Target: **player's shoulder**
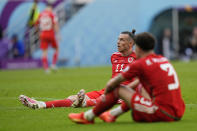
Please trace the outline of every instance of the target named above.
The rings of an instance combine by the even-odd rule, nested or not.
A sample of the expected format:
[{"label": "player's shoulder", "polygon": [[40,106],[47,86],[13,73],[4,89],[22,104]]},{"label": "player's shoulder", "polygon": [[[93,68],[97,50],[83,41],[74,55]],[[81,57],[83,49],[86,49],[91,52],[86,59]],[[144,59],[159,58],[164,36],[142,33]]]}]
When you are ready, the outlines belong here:
[{"label": "player's shoulder", "polygon": [[110,56],[113,57],[122,56],[120,52],[115,52]]},{"label": "player's shoulder", "polygon": [[165,57],[161,55],[153,54],[152,54],[148,55],[148,56],[141,59],[139,59],[139,62],[144,64],[141,65],[146,65],[149,66],[153,65],[157,64],[155,65],[168,62],[168,59]]},{"label": "player's shoulder", "polygon": [[133,52],[128,56],[130,57],[134,57],[132,58],[136,59],[136,54],[137,53]]},{"label": "player's shoulder", "polygon": [[153,54],[151,54],[144,59],[152,59],[152,61],[159,62],[164,62],[169,60],[165,57],[161,55]]}]

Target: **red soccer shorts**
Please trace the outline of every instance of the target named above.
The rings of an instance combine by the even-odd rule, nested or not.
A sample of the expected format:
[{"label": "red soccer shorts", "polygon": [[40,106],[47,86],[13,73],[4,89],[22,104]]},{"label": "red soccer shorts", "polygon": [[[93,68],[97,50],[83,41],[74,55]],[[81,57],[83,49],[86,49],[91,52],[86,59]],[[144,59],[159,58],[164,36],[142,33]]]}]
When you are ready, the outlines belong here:
[{"label": "red soccer shorts", "polygon": [[147,99],[140,95],[141,94],[135,93],[132,98],[131,100],[132,112],[133,120],[139,122],[150,122],[167,121],[174,121],[179,119],[177,118],[176,118],[172,115],[169,114],[173,114],[173,111],[171,110],[166,111],[162,110],[159,104],[151,102],[153,101],[148,99]]},{"label": "red soccer shorts", "polygon": [[58,45],[54,34],[52,33],[42,33],[40,36],[40,47],[43,51],[44,50],[48,49],[49,44],[52,48],[58,48]]}]

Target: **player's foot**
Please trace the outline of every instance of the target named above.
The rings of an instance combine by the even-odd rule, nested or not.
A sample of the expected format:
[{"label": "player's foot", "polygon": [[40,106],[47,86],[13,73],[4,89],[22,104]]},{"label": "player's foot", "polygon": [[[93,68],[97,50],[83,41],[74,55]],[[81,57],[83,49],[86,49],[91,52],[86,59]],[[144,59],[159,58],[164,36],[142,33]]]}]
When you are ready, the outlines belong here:
[{"label": "player's foot", "polygon": [[76,100],[73,102],[72,106],[76,108],[78,107],[82,107],[83,101],[85,97],[85,90],[83,89],[81,89],[77,94]]},{"label": "player's foot", "polygon": [[50,69],[45,69],[45,73],[48,74],[52,73],[51,72]]},{"label": "player's foot", "polygon": [[55,72],[58,70],[57,66],[53,64],[51,66],[51,70]]},{"label": "player's foot", "polygon": [[19,99],[23,105],[24,105],[30,108],[35,109],[40,109],[41,107],[40,103],[39,102],[39,101],[32,99],[24,95],[20,95],[19,98]]},{"label": "player's foot", "polygon": [[116,121],[116,117],[111,115],[109,111],[102,113],[99,117],[100,119],[107,123],[112,123]]},{"label": "player's foot", "polygon": [[84,112],[80,113],[70,113],[68,116],[69,119],[74,122],[80,124],[92,124],[95,122],[93,121],[88,121],[88,120],[84,118]]}]

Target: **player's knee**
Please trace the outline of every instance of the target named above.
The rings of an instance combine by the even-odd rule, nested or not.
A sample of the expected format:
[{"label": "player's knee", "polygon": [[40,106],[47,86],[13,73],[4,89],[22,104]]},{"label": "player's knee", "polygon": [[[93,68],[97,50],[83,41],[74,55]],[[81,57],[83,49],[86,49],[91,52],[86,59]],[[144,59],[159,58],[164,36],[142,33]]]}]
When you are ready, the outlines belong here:
[{"label": "player's knee", "polygon": [[120,98],[126,101],[130,101],[132,97],[135,92],[135,91],[127,87],[125,87],[121,86],[118,91],[118,94]]}]

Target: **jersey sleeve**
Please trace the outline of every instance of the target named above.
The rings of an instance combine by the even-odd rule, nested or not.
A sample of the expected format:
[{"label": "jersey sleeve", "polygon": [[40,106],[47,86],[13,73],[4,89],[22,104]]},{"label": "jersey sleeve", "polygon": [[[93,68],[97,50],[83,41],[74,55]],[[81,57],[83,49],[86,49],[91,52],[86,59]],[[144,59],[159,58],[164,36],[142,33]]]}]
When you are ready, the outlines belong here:
[{"label": "jersey sleeve", "polygon": [[114,74],[113,67],[113,62],[112,58],[113,60],[113,55],[111,55],[111,64],[112,68],[110,69],[112,69],[112,73],[111,78],[112,78]]},{"label": "jersey sleeve", "polygon": [[128,80],[129,79],[131,79],[140,75],[141,71],[140,73],[140,66],[139,62],[135,62],[131,64],[124,69],[122,73],[121,73],[124,78]]}]

